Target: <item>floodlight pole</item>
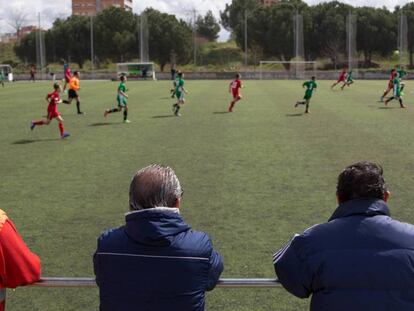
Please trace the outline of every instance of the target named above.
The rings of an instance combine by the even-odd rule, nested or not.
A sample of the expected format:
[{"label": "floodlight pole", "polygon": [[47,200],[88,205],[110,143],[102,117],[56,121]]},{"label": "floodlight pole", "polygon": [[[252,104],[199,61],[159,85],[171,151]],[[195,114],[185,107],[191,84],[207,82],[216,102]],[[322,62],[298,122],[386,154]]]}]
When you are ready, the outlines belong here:
[{"label": "floodlight pole", "polygon": [[41,72],[41,76],[43,80],[44,59],[43,54],[44,52],[43,47],[44,49],[43,42],[41,27],[41,15],[39,11],[38,13],[38,26],[39,50],[39,63]]},{"label": "floodlight pole", "polygon": [[92,77],[93,79],[94,71],[94,38],[93,21],[93,16],[90,16],[90,37],[91,43],[90,41],[91,51],[91,67]]},{"label": "floodlight pole", "polygon": [[403,60],[404,49],[403,42],[404,38],[403,29],[403,10],[401,9],[399,24],[399,34],[400,32],[399,41],[399,60],[400,66],[402,66]]},{"label": "floodlight pole", "polygon": [[245,9],[244,12],[244,40],[245,38],[244,47],[245,51],[244,56],[244,63],[245,67],[247,67],[248,59],[248,30],[247,19],[248,15],[247,13],[247,9]]},{"label": "floodlight pole", "polygon": [[197,62],[197,38],[196,21],[196,17],[197,13],[196,9],[193,9],[193,32],[194,48],[193,46],[194,54],[194,71],[196,70]]},{"label": "floodlight pole", "polygon": [[347,24],[348,30],[348,66],[349,70],[352,70],[351,55],[351,44],[352,32],[352,28],[351,26],[352,22],[351,17],[352,19],[352,15],[351,11],[349,11],[348,18],[348,26]]}]

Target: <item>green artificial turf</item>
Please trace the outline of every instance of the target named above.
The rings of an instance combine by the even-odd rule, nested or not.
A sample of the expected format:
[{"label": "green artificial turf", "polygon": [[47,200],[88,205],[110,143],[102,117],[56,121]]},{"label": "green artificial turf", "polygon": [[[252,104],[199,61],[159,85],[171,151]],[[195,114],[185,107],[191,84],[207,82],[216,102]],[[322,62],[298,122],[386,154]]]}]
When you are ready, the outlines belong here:
[{"label": "green artificial turf", "polygon": [[[336,177],[344,166],[360,160],[377,161],[383,165],[386,179],[393,194],[390,205],[393,216],[407,222],[414,222],[413,203],[414,129],[413,83],[407,82],[406,93],[407,110],[399,109],[395,101],[386,109],[377,101],[387,81],[358,81],[350,88],[342,92],[329,90],[330,81],[322,81],[311,102],[311,115],[303,115],[303,107],[294,109],[293,104],[303,96],[302,81],[244,81],[243,100],[237,104],[233,113],[225,113],[229,103],[228,81],[189,81],[185,82],[189,93],[180,118],[173,117],[171,111],[170,82],[128,82],[131,124],[122,124],[122,114],[112,114],[103,119],[103,110],[114,105],[117,83],[81,81],[81,103],[86,116],[76,116],[75,105],[58,107],[65,120],[65,129],[72,134],[67,140],[60,140],[56,122],[30,131],[29,122],[46,114],[45,94],[51,90],[51,83],[14,83],[0,89],[0,208],[6,211],[31,249],[41,257],[43,276],[93,277],[92,255],[96,246],[96,239],[104,229],[122,225],[128,206],[128,188],[131,177],[136,170],[152,163],[163,163],[174,168],[185,190],[182,208],[182,215],[194,229],[206,231],[211,235],[215,246],[224,257],[225,269],[222,278],[274,278],[272,254],[294,235],[315,224],[326,221],[336,207],[335,198]],[[231,311],[236,310],[308,310],[309,301],[296,299],[281,289],[217,289],[207,295],[207,310]],[[98,310],[98,289],[67,289],[20,288],[8,292],[8,310]]]}]

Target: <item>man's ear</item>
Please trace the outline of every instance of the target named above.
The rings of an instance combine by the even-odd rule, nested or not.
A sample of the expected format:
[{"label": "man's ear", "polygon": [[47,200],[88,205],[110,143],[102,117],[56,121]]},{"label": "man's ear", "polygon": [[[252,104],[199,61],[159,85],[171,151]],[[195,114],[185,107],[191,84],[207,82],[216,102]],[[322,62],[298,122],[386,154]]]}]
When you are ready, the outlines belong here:
[{"label": "man's ear", "polygon": [[181,199],[179,198],[177,198],[174,205],[174,208],[180,208],[181,203]]},{"label": "man's ear", "polygon": [[388,202],[390,198],[391,194],[390,191],[386,191],[384,194],[383,202],[384,200],[384,202]]}]

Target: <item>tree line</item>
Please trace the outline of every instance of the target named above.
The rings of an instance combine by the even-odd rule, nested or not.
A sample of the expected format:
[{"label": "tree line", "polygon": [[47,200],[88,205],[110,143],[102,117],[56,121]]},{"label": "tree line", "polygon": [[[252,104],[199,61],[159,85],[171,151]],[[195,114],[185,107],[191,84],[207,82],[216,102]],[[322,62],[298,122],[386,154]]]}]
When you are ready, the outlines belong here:
[{"label": "tree line", "polygon": [[[53,63],[67,61],[77,63],[80,68],[91,58],[91,29],[93,29],[93,44],[96,64],[108,62],[122,62],[137,58],[139,51],[140,16],[120,8],[112,7],[102,11],[93,18],[82,16],[71,16],[66,19],[57,19],[49,30],[43,31],[45,42],[46,63]],[[148,29],[148,44],[150,59],[158,63],[163,71],[165,65],[170,62],[172,50],[176,55],[176,63],[183,64],[190,62],[193,49],[193,31],[195,27],[198,35],[212,41],[217,39],[220,26],[211,11],[204,16],[198,16],[195,22],[195,26],[190,23],[176,18],[175,15],[167,14],[151,8],[144,11]],[[27,36],[14,48],[18,57],[27,63],[36,63],[36,31]]]},{"label": "tree line", "polygon": [[402,11],[407,16],[408,22],[408,48],[410,65],[413,66],[414,43],[414,2],[409,3],[402,7],[397,6],[392,13],[386,8],[356,7],[336,1],[322,3],[311,7],[301,0],[283,0],[275,5],[267,6],[259,5],[256,0],[233,0],[231,4],[227,4],[225,9],[221,14],[221,23],[228,30],[232,32],[239,46],[244,50],[245,30],[245,20],[247,16],[247,42],[249,50],[259,51],[263,58],[277,58],[283,61],[288,61],[294,58],[293,44],[294,34],[293,15],[297,12],[303,16],[303,31],[305,51],[305,58],[310,61],[319,58],[329,58],[334,65],[346,52],[347,29],[346,18],[350,13],[356,16],[357,32],[356,39],[357,53],[364,58],[363,65],[370,67],[373,56],[390,56],[398,47],[398,18]]},{"label": "tree line", "polygon": [[[357,51],[363,60],[362,65],[368,67],[372,65],[372,59],[377,56],[388,57],[397,49],[398,31],[398,18],[402,11],[408,18],[408,48],[410,65],[413,66],[414,44],[414,2],[409,3],[402,7],[397,6],[392,12],[385,8],[356,7],[336,1],[310,6],[301,0],[283,0],[275,5],[267,6],[259,5],[256,0],[233,0],[220,14],[222,26],[229,31],[239,47],[244,51],[245,41],[245,18],[247,18],[247,49],[264,59],[278,59],[287,62],[295,57],[293,49],[294,33],[293,17],[297,12],[303,16],[303,31],[306,61],[321,58],[330,59],[335,66],[346,53],[346,18],[351,13],[356,16],[357,30],[356,41]],[[148,25],[148,39],[150,60],[158,63],[162,70],[170,61],[172,50],[176,55],[177,64],[191,63],[194,45],[193,31],[195,26],[197,35],[209,41],[216,41],[221,26],[211,12],[196,18],[195,24],[179,19],[174,15],[163,13],[151,8],[144,11]],[[120,62],[136,59],[139,54],[139,23],[140,16],[119,8],[112,7],[103,11],[93,18],[95,61],[98,65],[107,62]],[[56,19],[52,28],[44,32],[47,64],[64,60],[77,63],[80,69],[91,56],[90,37],[91,19],[83,16],[72,16],[65,19]],[[36,33],[31,33],[14,48],[17,56],[27,63],[36,63]]]}]

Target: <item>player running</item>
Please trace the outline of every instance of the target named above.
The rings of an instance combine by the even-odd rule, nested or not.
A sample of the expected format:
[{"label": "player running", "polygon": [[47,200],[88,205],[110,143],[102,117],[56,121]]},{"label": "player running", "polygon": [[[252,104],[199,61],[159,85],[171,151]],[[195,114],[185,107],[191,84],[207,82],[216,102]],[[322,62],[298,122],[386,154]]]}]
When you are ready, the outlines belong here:
[{"label": "player running", "polygon": [[385,101],[385,105],[388,105],[389,102],[394,99],[399,101],[401,109],[402,108],[407,108],[403,105],[403,101],[401,91],[401,81],[399,76],[397,75],[396,75],[393,81],[394,92],[394,96],[392,97],[391,97]]},{"label": "player running", "polygon": [[126,123],[130,123],[130,122],[127,118],[128,114],[128,110],[127,101],[128,95],[126,94],[127,90],[126,85],[127,77],[122,75],[120,78],[120,83],[118,87],[117,96],[118,108],[114,108],[105,110],[104,115],[105,118],[110,113],[119,112],[123,110],[124,110],[123,115],[124,119],[123,122]]},{"label": "player running", "polygon": [[384,92],[380,99],[380,102],[383,102],[385,97],[387,96],[390,91],[394,89],[394,80],[397,75],[396,69],[392,69],[391,71],[389,80],[387,88]]},{"label": "player running", "polygon": [[175,78],[173,80],[173,87],[170,91],[171,95],[171,98],[174,98],[176,93],[176,89],[178,84],[179,79],[178,75],[182,72],[178,71],[176,76],[174,73]]},{"label": "player running", "polygon": [[72,77],[71,68],[70,70],[69,64],[65,63],[63,69],[64,67],[64,77],[65,83],[63,89],[63,91],[65,91],[67,86],[70,82],[70,80]]},{"label": "player running", "polygon": [[346,86],[350,87],[350,85],[354,83],[353,78],[353,74],[351,69],[347,74],[346,78],[346,82],[342,85],[341,89],[342,91],[345,87]]},{"label": "player running", "polygon": [[408,73],[405,71],[403,66],[397,66],[396,71],[400,79],[401,91],[402,95],[405,95],[402,93],[405,87],[405,83],[401,80],[406,77]]},{"label": "player running", "polygon": [[346,83],[347,72],[347,68],[345,67],[341,72],[339,77],[337,81],[337,82],[334,83],[331,87],[332,90],[337,84],[342,83]]},{"label": "player running", "polygon": [[183,104],[185,103],[184,94],[189,93],[185,90],[184,86],[185,82],[183,78],[184,76],[185,75],[181,72],[179,73],[178,74],[178,80],[177,85],[175,90],[175,94],[177,98],[178,102],[174,104],[172,110],[173,108],[174,115],[178,117],[182,115],[178,112]]},{"label": "player running", "polygon": [[232,93],[233,99],[230,103],[230,105],[228,109],[228,112],[233,112],[234,105],[240,100],[242,99],[242,97],[240,93],[240,90],[243,86],[241,80],[241,76],[238,72],[235,77],[235,80],[232,81],[229,86],[229,92]]},{"label": "player running", "polygon": [[73,75],[70,79],[69,83],[68,100],[63,100],[63,103],[67,104],[71,104],[73,99],[76,99],[77,110],[77,114],[79,115],[83,115],[85,113],[80,110],[80,98],[77,92],[79,91],[80,87],[79,81],[80,77],[80,73],[76,70]]},{"label": "player running", "polygon": [[310,80],[303,83],[303,88],[306,88],[305,94],[303,99],[302,101],[298,101],[295,105],[295,107],[298,107],[300,105],[305,105],[305,113],[310,113],[309,108],[310,100],[313,94],[313,93],[317,87],[316,80],[315,76],[312,76]]},{"label": "player running", "polygon": [[54,86],[54,92],[47,94],[46,99],[48,103],[47,114],[47,119],[45,120],[32,121],[30,127],[32,131],[36,126],[49,125],[52,119],[56,119],[59,123],[58,124],[61,138],[63,139],[71,135],[64,131],[63,119],[60,115],[57,109],[57,105],[61,102],[60,96],[61,88],[59,84],[55,82]]},{"label": "player running", "polygon": [[0,83],[4,89],[5,86],[4,81],[4,76],[2,71],[0,71]]}]

